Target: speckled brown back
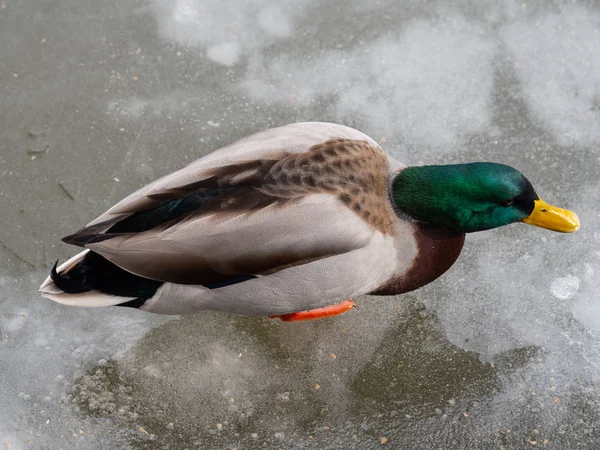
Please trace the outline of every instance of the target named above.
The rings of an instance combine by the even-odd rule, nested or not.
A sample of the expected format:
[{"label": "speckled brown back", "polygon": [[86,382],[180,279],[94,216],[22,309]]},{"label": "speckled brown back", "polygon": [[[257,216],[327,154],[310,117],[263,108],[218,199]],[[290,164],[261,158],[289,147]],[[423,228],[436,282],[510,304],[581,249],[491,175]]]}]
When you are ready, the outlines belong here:
[{"label": "speckled brown back", "polygon": [[314,193],[330,193],[336,195],[340,201],[374,228],[385,234],[393,234],[395,214],[388,199],[387,188],[389,173],[389,164],[385,154],[365,141],[342,139],[334,139],[312,147],[307,152],[289,155],[274,164],[270,169],[260,190],[265,193],[278,197],[291,198]]},{"label": "speckled brown back", "polygon": [[[218,213],[218,219],[244,214],[251,214],[272,205],[283,208],[310,194],[322,193],[335,195],[350,210],[375,229],[386,235],[394,235],[396,216],[388,198],[387,187],[390,167],[387,158],[381,149],[374,147],[365,141],[345,139],[333,139],[314,146],[302,153],[276,155],[273,159],[267,158],[238,163],[207,170],[208,177],[190,184],[177,187],[146,197],[160,205],[174,199],[182,198],[197,193],[200,199],[197,209],[191,214],[196,217]],[[138,216],[149,210],[143,210],[123,219],[119,217],[83,229],[63,239],[67,243],[84,246],[93,242],[100,242],[114,237],[114,233],[140,232]],[[168,217],[165,227],[173,226],[190,215],[186,213],[178,217]],[[204,192],[212,193],[221,191],[213,198],[206,199]],[[135,229],[128,227],[131,222]]]}]

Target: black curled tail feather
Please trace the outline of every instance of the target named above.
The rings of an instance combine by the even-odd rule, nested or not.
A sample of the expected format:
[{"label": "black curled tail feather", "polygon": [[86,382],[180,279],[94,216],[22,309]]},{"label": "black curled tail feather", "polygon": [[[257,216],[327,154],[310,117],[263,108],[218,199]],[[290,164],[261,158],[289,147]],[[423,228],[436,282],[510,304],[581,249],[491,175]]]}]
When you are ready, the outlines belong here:
[{"label": "black curled tail feather", "polygon": [[109,295],[132,297],[145,301],[154,295],[163,282],[142,277],[126,271],[95,252],[89,251],[78,263],[66,271],[57,273],[57,261],[51,271],[51,278],[56,286],[66,293],[71,294],[78,294],[94,290]]},{"label": "black curled tail feather", "polygon": [[[67,273],[63,272],[59,275],[57,271],[58,260],[57,259],[51,271],[51,278],[55,285],[59,288],[64,292],[70,294],[74,294],[86,292],[93,290],[84,284],[79,277],[74,278]],[[79,274],[77,270],[73,271],[73,275]]]}]

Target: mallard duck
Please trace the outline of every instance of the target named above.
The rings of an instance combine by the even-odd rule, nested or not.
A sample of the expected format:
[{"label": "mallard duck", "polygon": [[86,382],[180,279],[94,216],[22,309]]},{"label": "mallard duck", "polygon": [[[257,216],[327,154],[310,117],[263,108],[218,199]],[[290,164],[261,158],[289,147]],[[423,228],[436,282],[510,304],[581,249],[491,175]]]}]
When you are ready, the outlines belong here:
[{"label": "mallard duck", "polygon": [[536,193],[531,184],[517,169],[491,162],[407,167],[386,154],[375,141],[355,129],[331,123],[297,123],[260,132],[224,147],[134,192],[64,241],[86,249],[59,266],[55,265],[39,290],[42,296],[63,304],[83,307],[126,306],[161,314],[186,314],[210,309],[240,314],[276,317],[289,321],[334,316],[354,307],[352,299],[363,294],[388,295],[404,293],[426,285],[445,273],[458,258],[467,233],[486,230],[520,221],[560,232],[574,232],[580,227],[576,213],[546,204]]}]

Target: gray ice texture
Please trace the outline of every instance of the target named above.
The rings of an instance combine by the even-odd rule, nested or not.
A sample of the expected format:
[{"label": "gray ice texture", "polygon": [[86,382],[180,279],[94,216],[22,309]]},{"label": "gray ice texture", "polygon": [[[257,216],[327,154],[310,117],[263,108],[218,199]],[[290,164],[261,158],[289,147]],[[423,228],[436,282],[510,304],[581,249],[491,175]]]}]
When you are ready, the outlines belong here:
[{"label": "gray ice texture", "polygon": [[[600,444],[600,7],[598,1],[428,0],[378,1],[108,0],[2,0],[0,12],[0,449],[297,449],[598,449]],[[57,257],[63,261],[78,250],[59,242],[131,191],[235,139],[269,127],[306,120],[333,121],[353,126],[373,137],[396,158],[408,164],[454,163],[487,160],[512,165],[525,173],[546,201],[578,212],[583,227],[576,235],[563,235],[519,224],[468,236],[461,258],[445,276],[421,290],[400,297],[358,297],[359,308],[335,319],[297,324],[217,313],[168,318],[122,308],[88,310],[64,307],[36,296],[36,289]]]}]

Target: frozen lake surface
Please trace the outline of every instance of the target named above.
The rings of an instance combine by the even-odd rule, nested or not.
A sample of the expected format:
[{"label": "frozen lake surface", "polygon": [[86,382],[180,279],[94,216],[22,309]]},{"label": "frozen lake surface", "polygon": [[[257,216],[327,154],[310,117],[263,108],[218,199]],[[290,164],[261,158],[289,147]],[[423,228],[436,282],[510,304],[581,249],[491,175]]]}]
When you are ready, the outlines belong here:
[{"label": "frozen lake surface", "polygon": [[[0,7],[0,333],[0,449],[162,449],[345,448],[444,449],[600,449],[600,4],[594,0],[543,1],[314,1],[135,0],[79,1],[2,0]],[[334,121],[355,127],[375,138],[387,151],[406,164],[454,163],[487,160],[513,165],[526,175],[546,201],[578,212],[583,227],[577,234],[562,235],[520,224],[468,236],[461,258],[447,274],[424,289],[402,296],[357,298],[359,308],[335,319],[304,324],[212,313],[181,317],[156,316],[123,308],[89,310],[68,308],[37,297],[36,290],[57,257],[64,261],[78,250],[59,242],[133,190],[237,138],[273,126],[308,120]]]}]

